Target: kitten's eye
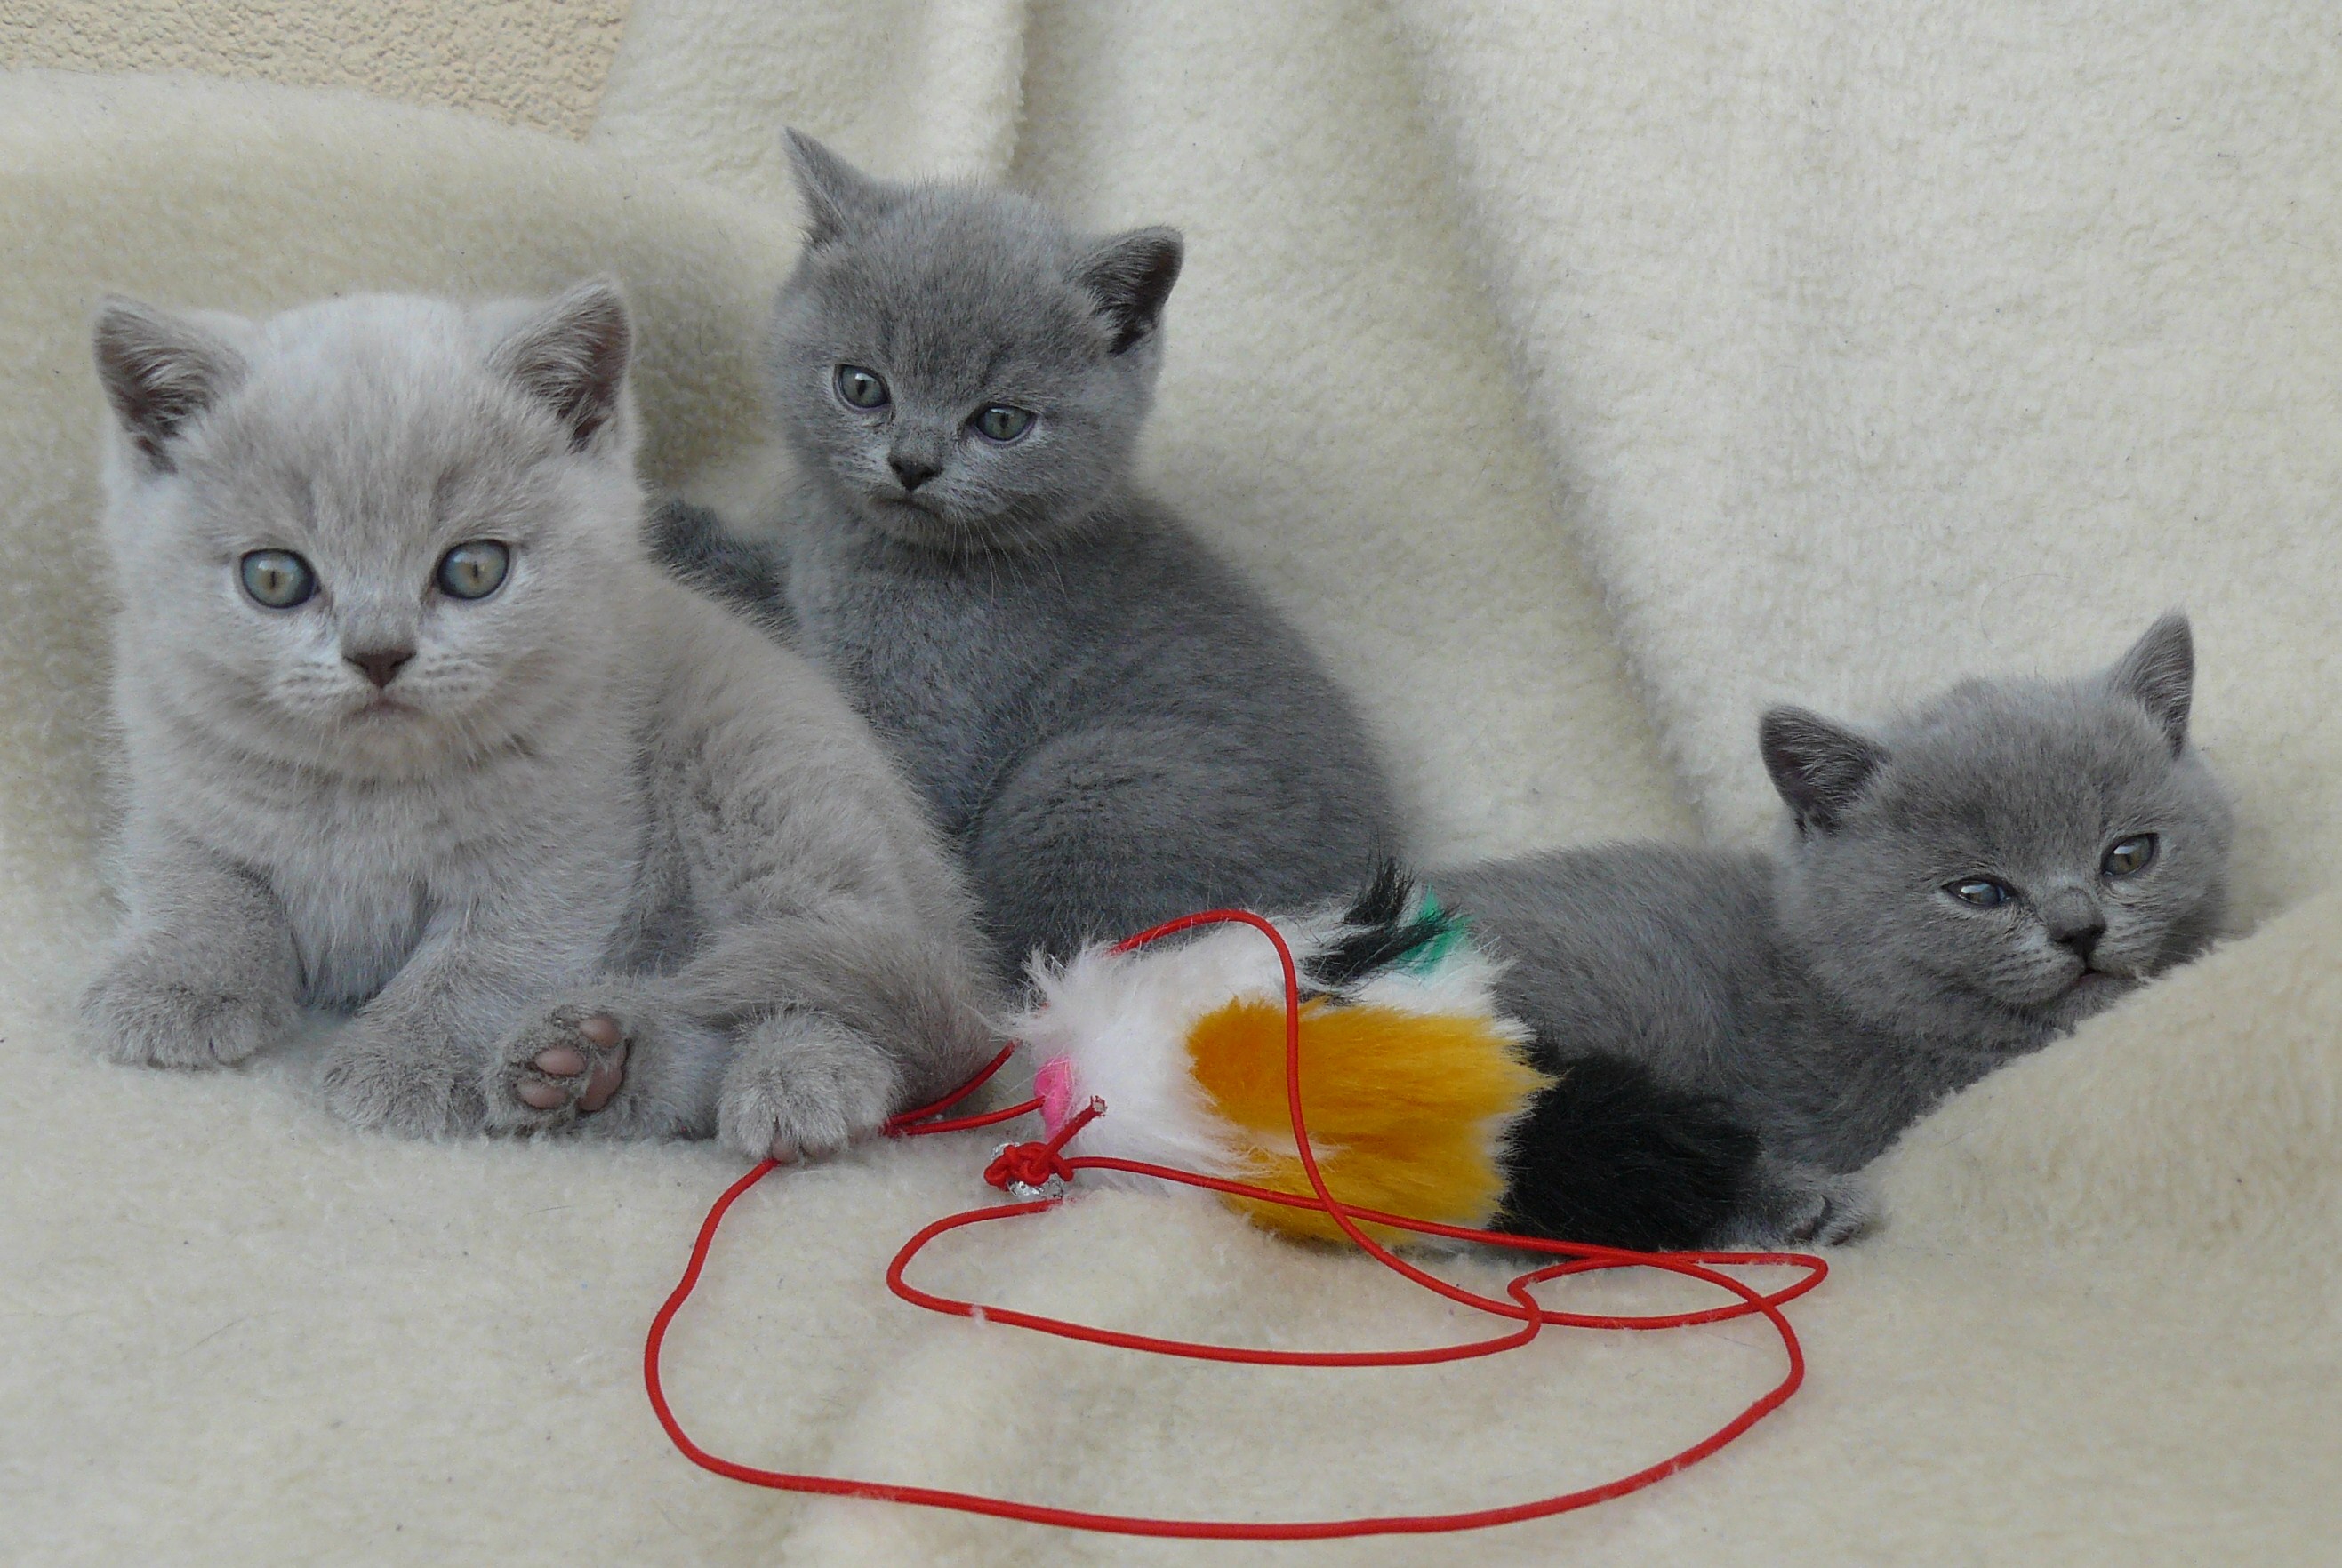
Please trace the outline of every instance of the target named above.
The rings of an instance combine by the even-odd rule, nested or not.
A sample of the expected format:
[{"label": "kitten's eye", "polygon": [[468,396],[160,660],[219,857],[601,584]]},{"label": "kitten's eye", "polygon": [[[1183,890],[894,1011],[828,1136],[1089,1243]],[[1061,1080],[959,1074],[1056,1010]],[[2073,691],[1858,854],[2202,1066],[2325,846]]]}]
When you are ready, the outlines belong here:
[{"label": "kitten's eye", "polygon": [[1989,878],[1970,878],[1945,884],[1946,892],[1966,903],[1977,907],[1987,908],[1998,907],[2017,898],[2016,891],[2004,883]]},{"label": "kitten's eye", "polygon": [[977,432],[990,441],[1005,444],[1016,440],[1033,425],[1036,416],[1031,411],[1007,404],[993,404],[981,409],[971,421]]},{"label": "kitten's eye", "polygon": [[886,383],[875,373],[856,365],[841,365],[836,368],[835,382],[839,396],[851,406],[863,409],[876,409],[887,405],[889,394]]},{"label": "kitten's eye", "polygon": [[272,549],[251,552],[240,558],[240,579],[246,592],[257,603],[268,608],[284,609],[297,606],[312,597],[316,588],[315,573],[303,557],[291,552]]},{"label": "kitten's eye", "polygon": [[469,601],[483,599],[495,593],[505,579],[510,566],[510,548],[498,541],[486,540],[464,543],[452,548],[441,558],[434,577],[440,590],[453,599]]},{"label": "kitten's eye", "polygon": [[2102,861],[2102,870],[2107,876],[2127,877],[2145,869],[2155,859],[2158,845],[2157,835],[2148,834],[2130,836],[2115,844],[2106,853]]}]

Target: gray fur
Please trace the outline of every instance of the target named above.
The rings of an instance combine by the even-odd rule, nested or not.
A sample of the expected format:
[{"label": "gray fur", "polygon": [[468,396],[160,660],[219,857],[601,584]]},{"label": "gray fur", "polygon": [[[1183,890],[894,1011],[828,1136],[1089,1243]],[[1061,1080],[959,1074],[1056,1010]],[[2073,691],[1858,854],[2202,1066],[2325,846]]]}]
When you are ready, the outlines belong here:
[{"label": "gray fur", "polygon": [[[128,919],[84,1003],[95,1047],[125,1062],[204,1067],[245,1058],[281,1034],[305,1003],[348,1011],[322,1078],[328,1104],[355,1123],[420,1134],[582,1126],[608,1135],[722,1134],[744,1154],[825,1152],[965,1076],[990,1046],[966,896],[915,799],[852,710],[807,664],[660,574],[643,553],[626,308],[613,286],[587,284],[553,301],[472,307],[390,296],[333,301],[254,323],[109,302],[96,324],[96,358],[120,430],[109,446],[107,527],[120,588],[115,698],[129,762],[122,868]],[[516,1097],[551,1046],[609,1057],[579,1026],[597,1012],[619,1023],[625,1084],[603,1110],[581,1114],[586,1072],[556,1082],[567,1098],[543,1111]],[[244,554],[292,550],[314,564],[318,591],[296,607],[265,609],[239,585]],[[477,538],[510,545],[510,575],[487,597],[465,602],[432,586],[442,553]],[[355,661],[385,652],[406,657],[380,690]]]},{"label": "gray fur", "polygon": [[[1762,751],[1792,818],[1778,853],[1762,855],[1643,844],[1562,852],[1461,870],[1437,879],[1439,890],[1514,966],[1503,984],[1509,1002],[1569,1051],[1614,1051],[1647,1063],[1672,1084],[1724,1094],[1753,1121],[1776,1158],[1841,1174],[1861,1168],[1942,1097],[2055,1039],[2209,943],[2222,914],[2232,824],[2224,792],[2185,735],[2194,663],[2187,622],[2176,613],[2159,621],[2109,674],[2067,683],[1968,681],[1867,735],[1797,709],[1774,709],[1761,725]],[[2100,870],[2110,845],[2141,832],[2157,834],[2156,858],[2127,878]],[[1994,909],[1965,904],[1947,884],[1978,876],[2001,879],[2019,896]]]},{"label": "gray fur", "polygon": [[[1396,844],[1388,788],[1353,706],[1280,615],[1165,509],[1136,494],[1129,470],[1162,355],[1161,310],[1180,263],[1179,236],[1166,228],[1085,239],[1016,194],[955,186],[881,185],[800,135],[793,141],[810,223],[807,249],[778,304],[772,346],[776,403],[803,478],[781,522],[786,561],[752,568],[701,513],[668,508],[659,552],[686,576],[747,604],[764,603],[759,578],[781,577],[799,645],[836,676],[899,755],[963,854],[1006,964],[1216,904],[1292,909],[1349,892]],[[993,403],[1034,411],[1036,422],[1011,444],[987,442],[970,420]],[[836,383],[841,365],[883,376],[891,400],[875,411],[851,406]]]}]

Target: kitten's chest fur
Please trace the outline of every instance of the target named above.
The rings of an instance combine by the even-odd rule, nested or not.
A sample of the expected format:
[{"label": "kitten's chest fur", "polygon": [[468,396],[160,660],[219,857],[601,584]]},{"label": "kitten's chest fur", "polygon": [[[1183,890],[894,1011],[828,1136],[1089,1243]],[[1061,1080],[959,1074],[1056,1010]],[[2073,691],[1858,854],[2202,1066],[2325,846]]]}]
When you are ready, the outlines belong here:
[{"label": "kitten's chest fur", "polygon": [[512,745],[428,774],[398,780],[338,777],[243,759],[229,766],[215,755],[178,771],[182,782],[164,808],[176,827],[263,879],[285,909],[301,964],[306,1000],[327,1006],[353,1006],[379,992],[434,930],[485,908],[533,901],[562,906],[547,917],[604,927],[603,945],[628,912],[644,853],[647,820],[629,746],[621,739],[612,745]]},{"label": "kitten's chest fur", "polygon": [[1747,1101],[1763,1108],[1772,1145],[1784,1156],[1842,1171],[1857,1170],[1884,1152],[1898,1134],[1947,1094],[1986,1075],[2005,1058],[2005,1053],[1886,1026],[1859,1015],[1816,983],[1810,970],[1792,952],[1777,951],[1771,990],[1747,1024],[1738,1079]]},{"label": "kitten's chest fur", "polygon": [[964,834],[1003,773],[1036,744],[1085,725],[1180,711],[1241,734],[1246,707],[1239,694],[1224,691],[1222,661],[1198,656],[1197,640],[1222,630],[1245,644],[1274,634],[1266,613],[1231,611],[1221,569],[1183,535],[1144,517],[1124,517],[1103,533],[1027,553],[945,556],[898,545],[813,502],[800,514],[789,543],[788,594],[806,644],[896,751],[950,834]]}]

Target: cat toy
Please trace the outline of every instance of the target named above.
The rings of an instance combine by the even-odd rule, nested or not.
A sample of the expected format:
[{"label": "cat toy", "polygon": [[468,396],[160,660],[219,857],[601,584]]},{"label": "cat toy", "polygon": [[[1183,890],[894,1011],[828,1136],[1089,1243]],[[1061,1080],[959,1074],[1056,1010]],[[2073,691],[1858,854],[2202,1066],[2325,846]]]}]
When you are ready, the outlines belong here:
[{"label": "cat toy", "polygon": [[[1301,981],[1299,1031],[1304,1112],[1327,1183],[1346,1203],[1466,1227],[1489,1223],[1504,1190],[1502,1144],[1547,1079],[1526,1062],[1527,1030],[1501,1013],[1493,989],[1497,968],[1469,939],[1462,924],[1388,867],[1355,904],[1276,923]],[[1038,1066],[1034,1082],[1044,1129],[1054,1140],[1093,1099],[1114,1109],[1066,1135],[1065,1152],[1184,1171],[1311,1196],[1288,1115],[1284,1056],[1286,995],[1281,955],[1239,923],[1228,923],[1166,949],[1092,946],[1064,965],[1036,965],[1036,1005],[1008,1026]],[[1269,1229],[1333,1242],[1345,1235],[1326,1213],[1230,1195],[1233,1205]],[[1150,1185],[1147,1176],[1097,1166],[1118,1185]],[[1365,1228],[1386,1244],[1403,1243],[1407,1233],[1370,1223]]]},{"label": "cat toy", "polygon": [[[895,1137],[968,1131],[1037,1114],[1046,1136],[997,1148],[984,1178],[1012,1200],[946,1216],[921,1228],[894,1256],[886,1281],[896,1297],[924,1309],[1110,1346],[1197,1360],[1276,1366],[1392,1367],[1457,1362],[1520,1348],[1548,1327],[1655,1331],[1760,1315],[1776,1332],[1787,1363],[1782,1379],[1704,1440],[1605,1484],[1503,1506],[1446,1513],[1286,1521],[1164,1519],[1074,1509],[946,1489],[755,1468],[701,1449],[675,1417],[659,1374],[665,1333],[694,1291],[725,1214],[776,1164],[761,1162],[719,1195],[702,1224],[682,1277],[653,1320],[645,1346],[645,1384],[656,1419],[685,1457],[720,1476],[773,1490],[891,1501],[1105,1533],[1196,1539],[1301,1540],[1472,1530],[1552,1516],[1641,1490],[1717,1452],[1788,1400],[1804,1381],[1803,1350],[1782,1309],[1827,1277],[1821,1258],[1793,1253],[1637,1253],[1482,1229],[1498,1210],[1503,1138],[1548,1079],[1526,1059],[1526,1030],[1500,1011],[1493,989],[1497,967],[1430,896],[1389,869],[1356,904],[1276,920],[1234,909],[1189,915],[1034,973],[1038,1003],[1014,1028],[1036,1065],[1033,1097],[986,1114],[946,1115],[1007,1065],[1016,1044],[947,1097],[888,1122]],[[1174,1183],[1211,1192],[1266,1229],[1296,1237],[1346,1242],[1420,1287],[1509,1326],[1463,1343],[1388,1350],[1298,1352],[1201,1343],[1133,1333],[935,1294],[909,1282],[908,1268],[927,1244],[956,1230],[1046,1213],[1089,1174],[1116,1184]],[[1533,1287],[1567,1275],[1646,1267],[1701,1281],[1735,1299],[1703,1310],[1649,1315],[1576,1314],[1540,1304]],[[1500,1300],[1441,1279],[1391,1249],[1416,1241],[1491,1243],[1554,1259],[1513,1277]],[[1788,1284],[1767,1293],[1720,1268],[1769,1263],[1801,1270]]]}]

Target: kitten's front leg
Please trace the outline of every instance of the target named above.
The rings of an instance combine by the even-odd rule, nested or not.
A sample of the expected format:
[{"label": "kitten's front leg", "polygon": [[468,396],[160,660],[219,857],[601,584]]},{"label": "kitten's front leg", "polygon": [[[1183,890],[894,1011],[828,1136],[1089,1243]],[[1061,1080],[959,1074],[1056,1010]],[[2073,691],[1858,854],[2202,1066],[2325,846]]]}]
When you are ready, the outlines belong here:
[{"label": "kitten's front leg", "polygon": [[567,1128],[614,1137],[704,1136],[714,1129],[715,1094],[730,1051],[723,1033],[687,1014],[663,980],[612,978],[583,986],[556,999],[505,1034],[491,1052],[483,1085],[490,1130],[537,1133]]},{"label": "kitten's front leg", "polygon": [[789,1004],[738,1026],[736,1036],[683,1007],[669,982],[614,980],[579,989],[508,1034],[493,1051],[485,1085],[489,1128],[524,1133],[565,1129],[614,1137],[705,1136],[713,1131],[726,1146],[751,1159],[824,1157],[877,1127],[898,1104],[906,1088],[902,1066],[871,1037],[817,1008]]},{"label": "kitten's front leg", "polygon": [[328,1108],[354,1124],[421,1137],[478,1130],[487,1115],[481,1073],[493,1045],[533,1001],[589,972],[599,954],[600,934],[579,924],[500,931],[497,921],[476,911],[430,934],[397,974],[344,1029],[325,1064],[321,1084]]},{"label": "kitten's front leg", "polygon": [[907,1098],[956,1085],[993,1045],[968,965],[955,945],[906,934],[906,916],[836,912],[824,916],[782,916],[727,932],[674,976],[605,979],[567,994],[512,1032],[496,1047],[485,1078],[489,1126],[522,1132],[565,1127],[611,1136],[716,1136],[747,1158],[822,1157],[877,1129]]},{"label": "kitten's front leg", "polygon": [[210,1067],[241,1061],[287,1030],[298,1012],[299,963],[287,917],[278,899],[257,876],[189,842],[152,838],[130,845],[131,915],[104,966],[82,995],[81,1008],[91,1044],[105,1054],[125,1063],[174,1067]]},{"label": "kitten's front leg", "polygon": [[1762,1250],[1813,1244],[1838,1244],[1861,1237],[1875,1223],[1876,1209],[1869,1187],[1858,1174],[1835,1173],[1818,1165],[1766,1155],[1758,1159],[1733,1217],[1708,1244],[1723,1249]]},{"label": "kitten's front leg", "polygon": [[789,1162],[834,1154],[854,1139],[876,1130],[900,1103],[905,1076],[897,1064],[867,1037],[822,1013],[790,1007],[762,1022],[743,1040],[723,1083],[718,1105],[717,1137],[726,1147],[749,1159]]},{"label": "kitten's front leg", "polygon": [[727,932],[673,978],[673,985],[695,1015],[724,1026],[735,1043],[715,1105],[718,1141],[751,1159],[822,1157],[879,1130],[888,1114],[956,1085],[987,1058],[996,1044],[986,1016],[988,998],[955,934],[921,933],[916,913],[889,901],[832,897],[822,914],[776,914]]}]

